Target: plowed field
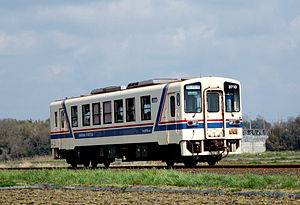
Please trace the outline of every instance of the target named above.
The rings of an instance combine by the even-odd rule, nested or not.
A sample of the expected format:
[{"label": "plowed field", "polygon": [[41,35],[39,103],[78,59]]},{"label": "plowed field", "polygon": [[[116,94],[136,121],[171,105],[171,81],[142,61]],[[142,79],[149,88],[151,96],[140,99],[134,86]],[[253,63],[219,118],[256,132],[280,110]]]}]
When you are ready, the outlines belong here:
[{"label": "plowed field", "polygon": [[299,204],[300,200],[292,197],[275,197],[256,195],[246,195],[224,194],[212,194],[178,193],[142,192],[105,191],[85,190],[76,190],[54,189],[17,189],[13,190],[0,190],[0,204],[257,204]]}]

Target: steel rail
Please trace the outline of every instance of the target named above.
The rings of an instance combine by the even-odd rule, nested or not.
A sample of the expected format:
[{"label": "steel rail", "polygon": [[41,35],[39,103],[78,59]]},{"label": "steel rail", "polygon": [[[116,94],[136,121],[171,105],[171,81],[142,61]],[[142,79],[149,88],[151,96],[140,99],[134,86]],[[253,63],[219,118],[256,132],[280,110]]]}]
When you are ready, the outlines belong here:
[{"label": "steel rail", "polygon": [[[200,172],[202,168],[203,169],[236,169],[234,168],[241,169],[292,169],[299,168],[300,170],[300,164],[257,164],[255,165],[252,164],[248,165],[218,165],[210,166],[200,165],[192,167],[186,167],[182,165],[176,165],[171,168],[180,170],[183,169],[188,169],[192,168],[195,169],[199,169]],[[0,170],[18,170],[22,171],[37,170],[41,170],[45,169],[50,170],[57,170],[66,169],[75,170],[71,167],[67,166],[65,167],[1,167]],[[113,165],[108,169],[149,169],[153,168],[162,169],[167,168],[167,166],[151,166],[129,165],[123,166],[117,165]],[[83,167],[81,167],[76,168],[80,170],[83,169],[87,169]],[[105,167],[99,167],[99,166],[95,169],[101,169]]]}]

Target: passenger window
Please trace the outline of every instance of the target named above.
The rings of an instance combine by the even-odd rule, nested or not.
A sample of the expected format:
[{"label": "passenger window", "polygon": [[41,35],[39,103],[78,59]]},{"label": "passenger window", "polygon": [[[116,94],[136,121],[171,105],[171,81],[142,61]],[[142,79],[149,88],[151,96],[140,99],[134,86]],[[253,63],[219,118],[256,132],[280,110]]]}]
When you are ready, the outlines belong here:
[{"label": "passenger window", "polygon": [[115,123],[122,123],[123,121],[123,100],[115,100],[114,103]]},{"label": "passenger window", "polygon": [[82,109],[83,117],[82,115],[83,119],[83,126],[90,126],[90,105],[88,104],[84,105],[82,105]]},{"label": "passenger window", "polygon": [[78,127],[78,111],[77,106],[72,106],[71,109],[71,117],[72,127]]},{"label": "passenger window", "polygon": [[240,110],[240,100],[239,89],[239,85],[237,84],[226,82],[224,84],[225,97],[226,111],[227,112],[239,112]]},{"label": "passenger window", "polygon": [[141,99],[141,120],[151,120],[151,111],[150,96],[142,96]]},{"label": "passenger window", "polygon": [[58,127],[58,118],[57,120],[58,117],[58,113],[56,112],[54,113],[55,123],[55,127]]},{"label": "passenger window", "polygon": [[93,118],[93,125],[100,125],[101,121],[100,118],[101,120],[100,115],[100,103],[94,103],[93,105],[92,103]]},{"label": "passenger window", "polygon": [[209,112],[219,112],[219,93],[207,93],[207,103],[208,107],[207,110]]},{"label": "passenger window", "polygon": [[189,84],[184,86],[184,100],[185,112],[188,113],[201,113],[202,109],[202,105],[201,88],[201,84],[199,83],[195,83],[193,84]]},{"label": "passenger window", "polygon": [[126,121],[129,122],[134,121],[136,120],[135,113],[135,98],[130,98],[126,99]]},{"label": "passenger window", "polygon": [[108,102],[103,102],[103,118],[104,124],[108,124],[112,123],[112,112],[111,105],[111,101],[106,101]]},{"label": "passenger window", "polygon": [[175,117],[175,97],[174,96],[170,96],[170,108],[171,112],[169,113],[171,113],[171,117]]}]

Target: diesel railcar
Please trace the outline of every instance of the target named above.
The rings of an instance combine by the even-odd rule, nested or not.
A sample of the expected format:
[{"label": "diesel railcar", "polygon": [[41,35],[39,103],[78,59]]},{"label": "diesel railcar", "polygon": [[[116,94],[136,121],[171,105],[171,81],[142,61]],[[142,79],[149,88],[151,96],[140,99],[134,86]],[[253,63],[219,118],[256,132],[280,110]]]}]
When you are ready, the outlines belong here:
[{"label": "diesel railcar", "polygon": [[123,161],[137,161],[160,160],[166,162],[168,166],[173,166],[175,162],[180,162],[188,166],[194,166],[199,162],[207,162],[212,165],[221,160],[224,155],[229,153],[236,154],[241,153],[242,125],[241,84],[237,80],[219,77],[203,77],[188,79],[156,79],[131,83],[126,87],[113,86],[94,90],[89,95],[73,98],[68,98],[52,102],[50,106],[51,148],[54,159],[65,159],[71,166],[75,167],[79,164],[95,167],[101,162],[106,168],[119,157]]}]

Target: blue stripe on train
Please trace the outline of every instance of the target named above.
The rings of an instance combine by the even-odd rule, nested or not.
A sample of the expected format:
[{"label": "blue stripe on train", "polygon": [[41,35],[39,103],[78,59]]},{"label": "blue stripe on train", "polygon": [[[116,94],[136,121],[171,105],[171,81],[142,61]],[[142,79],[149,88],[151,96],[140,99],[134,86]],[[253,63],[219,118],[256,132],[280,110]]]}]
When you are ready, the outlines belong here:
[{"label": "blue stripe on train", "polygon": [[69,133],[66,133],[62,134],[51,134],[51,139],[55,139],[68,138],[73,138],[73,136]]},{"label": "blue stripe on train", "polygon": [[103,130],[99,131],[85,132],[76,133],[74,134],[76,139],[88,138],[103,137],[117,136],[128,135],[136,135],[147,134],[152,133],[153,126],[146,126],[144,127],[129,128],[119,129]]},{"label": "blue stripe on train", "polygon": [[164,86],[162,93],[159,107],[158,112],[156,118],[155,128],[154,131],[158,131],[159,129],[159,123],[160,117],[163,111],[162,109],[164,104],[165,97],[168,86],[168,84]]},{"label": "blue stripe on train", "polygon": [[[91,138],[104,137],[118,136],[127,135],[136,135],[147,134],[152,133],[153,126],[145,126],[143,127],[130,128],[118,129],[102,130],[96,131],[92,131],[84,132],[74,133],[75,139]],[[68,134],[57,134],[51,135],[51,139],[68,138],[72,138],[72,136],[69,132]]]},{"label": "blue stripe on train", "polygon": [[[129,128],[117,129],[104,130],[96,131],[82,132],[78,133],[74,133],[75,139],[91,138],[104,137],[118,136],[127,135],[135,135],[148,134],[152,133],[153,126],[146,126],[144,127]],[[199,129],[204,128],[204,123],[198,123],[200,124],[196,127],[188,127],[185,122],[180,124],[171,124],[161,125],[157,126],[156,131],[165,131],[172,130],[195,129]],[[70,138],[73,136],[69,133],[65,134],[57,134],[51,135],[51,139]],[[221,122],[219,123],[220,122],[216,123],[208,123],[208,128],[221,128],[223,127]],[[238,126],[230,126],[227,122],[225,127],[230,128],[240,128],[242,127],[242,123]]]},{"label": "blue stripe on train", "polygon": [[71,137],[73,136],[72,131],[71,125],[70,122],[67,111],[65,101],[65,99],[62,103],[63,108],[65,113],[68,126],[68,127]]},{"label": "blue stripe on train", "polygon": [[242,128],[242,123],[241,121],[240,125],[236,126],[237,125],[233,126],[229,125],[228,121],[226,124],[226,128]]},{"label": "blue stripe on train", "polygon": [[[204,128],[204,123],[199,123],[199,125],[197,126],[190,126],[192,127],[186,126],[188,125],[184,123],[182,124],[172,124],[160,125],[158,126],[156,131],[161,131],[174,130],[179,129],[177,130],[186,129],[195,129]],[[221,122],[217,122],[219,123],[208,123],[208,128],[223,128],[223,123]],[[230,126],[229,123],[226,123],[226,128],[237,128],[242,127],[242,123],[238,126]]]},{"label": "blue stripe on train", "polygon": [[163,131],[174,130],[178,129],[176,130],[191,129],[195,129],[204,128],[204,124],[200,122],[198,126],[188,127],[186,123],[180,124],[171,124],[159,125],[156,129],[156,131]]}]

